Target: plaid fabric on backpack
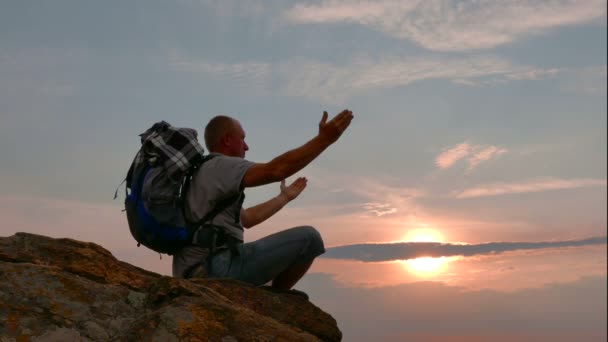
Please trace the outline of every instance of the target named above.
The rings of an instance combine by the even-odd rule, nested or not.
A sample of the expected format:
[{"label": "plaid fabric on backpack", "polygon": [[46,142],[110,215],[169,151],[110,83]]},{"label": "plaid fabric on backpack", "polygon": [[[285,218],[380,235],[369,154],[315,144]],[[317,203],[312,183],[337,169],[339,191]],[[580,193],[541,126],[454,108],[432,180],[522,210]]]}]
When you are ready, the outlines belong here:
[{"label": "plaid fabric on backpack", "polygon": [[159,253],[172,254],[192,241],[193,227],[186,221],[183,210],[185,199],[192,175],[202,164],[207,159],[203,155],[204,150],[197,140],[197,131],[190,128],[176,128],[164,121],[155,124],[145,132],[140,135],[142,146],[136,155],[129,169],[126,179],[127,195],[125,201],[125,205],[130,231],[137,242]]}]

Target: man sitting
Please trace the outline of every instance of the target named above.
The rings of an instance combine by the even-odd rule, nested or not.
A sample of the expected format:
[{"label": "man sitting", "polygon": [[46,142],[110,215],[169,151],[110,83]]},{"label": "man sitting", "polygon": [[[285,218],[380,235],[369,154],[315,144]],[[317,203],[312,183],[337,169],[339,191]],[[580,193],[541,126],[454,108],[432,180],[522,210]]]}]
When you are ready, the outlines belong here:
[{"label": "man sitting", "polygon": [[[349,125],[353,117],[351,110],[344,110],[329,121],[327,112],[323,113],[319,126],[319,134],[300,147],[284,153],[267,163],[255,163],[244,159],[248,146],[245,141],[245,132],[238,121],[227,116],[215,116],[206,126],[204,136],[206,145],[212,158],[204,163],[193,177],[186,197],[185,214],[188,221],[204,223],[194,236],[195,243],[183,248],[173,255],[173,276],[182,278],[199,277],[233,278],[259,286],[271,281],[270,290],[288,291],[300,280],[310,267],[314,259],[325,251],[322,239],[318,231],[310,226],[296,227],[279,232],[253,242],[243,243],[244,228],[250,229],[271,217],[303,191],[307,184],[307,179],[300,177],[289,185],[285,185],[285,179],[301,170],[338,139]],[[242,208],[245,188],[259,186],[280,181],[280,193],[270,200],[247,209]],[[211,216],[207,222],[199,222]]]}]

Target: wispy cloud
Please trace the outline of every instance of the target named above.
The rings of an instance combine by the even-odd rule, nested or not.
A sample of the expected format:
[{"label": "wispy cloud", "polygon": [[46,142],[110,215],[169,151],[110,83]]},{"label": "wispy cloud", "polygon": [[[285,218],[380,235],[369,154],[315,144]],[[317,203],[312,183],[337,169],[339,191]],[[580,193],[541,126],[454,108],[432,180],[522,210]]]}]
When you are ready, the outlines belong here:
[{"label": "wispy cloud", "polygon": [[506,78],[514,80],[535,80],[558,74],[561,70],[556,68],[552,68],[550,69],[542,69],[528,70],[521,72],[516,72],[506,76]]},{"label": "wispy cloud", "polygon": [[451,80],[456,84],[467,85],[465,86],[481,87],[496,86],[515,81],[533,81],[556,77],[565,74],[567,70],[566,69],[552,68],[548,69],[532,68],[525,69],[527,70],[516,71],[502,75],[492,75],[489,77],[480,78],[458,79]]},{"label": "wispy cloud", "polygon": [[469,165],[470,170],[476,167],[480,163],[491,159],[499,156],[507,151],[506,149],[494,146],[490,146],[488,147],[484,147],[477,151],[473,153],[473,155],[468,159]]},{"label": "wispy cloud", "polygon": [[476,80],[481,78],[492,77],[504,79],[508,75],[537,69],[533,67],[517,66],[505,59],[488,56],[480,56],[464,58],[460,57],[445,57],[433,55],[423,57],[386,57],[375,59],[362,57],[354,60],[350,63],[341,65],[333,65],[311,61],[294,61],[281,66],[280,73],[286,84],[284,90],[288,95],[322,98],[328,101],[340,100],[358,93],[374,89],[391,88],[406,86],[420,81],[441,79],[450,80]]},{"label": "wispy cloud", "polygon": [[468,142],[464,142],[451,147],[445,148],[436,158],[435,162],[438,167],[442,169],[446,169],[454,165],[458,161],[462,159],[467,159],[469,166],[469,171],[476,167],[481,163],[497,157],[507,152],[507,149],[500,147],[494,146],[472,145]]},{"label": "wispy cloud", "polygon": [[438,243],[434,242],[412,242],[377,244],[358,244],[341,246],[328,248],[323,257],[327,258],[359,260],[365,262],[376,262],[413,259],[421,257],[471,256],[475,255],[500,253],[510,251],[584,246],[603,244],[607,244],[607,236],[576,240],[541,242],[497,242],[467,245],[463,244]]},{"label": "wispy cloud", "polygon": [[300,3],[285,11],[283,16],[286,21],[294,23],[331,23],[348,22],[370,27],[395,37],[410,40],[430,50],[449,51],[490,48],[511,42],[519,38],[548,31],[560,27],[586,23],[604,17],[606,13],[606,2],[602,0],[589,0],[584,2],[573,0],[510,0],[498,1],[484,0],[480,1],[428,0],[401,1],[397,0],[362,1],[334,0],[326,0],[319,2],[304,4]]},{"label": "wispy cloud", "polygon": [[226,63],[216,63],[205,60],[188,58],[178,51],[173,51],[169,57],[169,64],[174,70],[209,75],[217,77],[223,81],[228,81],[235,85],[250,87],[257,90],[267,90],[272,72],[272,68],[269,64],[260,62]]},{"label": "wispy cloud", "polygon": [[440,168],[444,169],[450,167],[459,160],[466,157],[470,154],[472,149],[470,144],[464,142],[453,147],[444,149],[442,153],[436,157],[436,165]]},{"label": "wispy cloud", "polygon": [[170,66],[175,70],[215,76],[220,80],[248,86],[254,85],[256,90],[278,91],[284,95],[320,99],[330,103],[340,102],[359,93],[375,89],[392,88],[409,85],[419,81],[439,79],[473,84],[489,77],[500,79],[506,82],[526,79],[516,75],[534,74],[537,78],[548,73],[543,69],[527,66],[519,66],[501,58],[489,56],[461,57],[447,57],[432,55],[421,57],[386,57],[374,59],[367,57],[359,57],[341,65],[337,65],[308,60],[294,60],[276,64],[260,62],[251,62],[228,64],[190,58],[178,52],[173,52],[169,59]]},{"label": "wispy cloud", "polygon": [[[314,189],[309,190],[305,198],[289,208],[289,215],[285,217],[294,222],[304,222],[322,227],[332,227],[323,234],[330,242],[337,233],[346,229],[353,232],[346,237],[340,237],[341,241],[349,240],[349,242],[364,241],[394,241],[400,239],[404,233],[404,228],[411,227],[418,228],[432,224],[423,207],[418,203],[419,199],[429,195],[427,191],[418,185],[410,186],[401,179],[384,175],[379,178],[350,175],[339,172],[333,172],[313,166],[307,172],[309,183]],[[375,230],[374,226],[381,226],[386,228],[381,231]],[[376,231],[372,236],[368,236],[368,231]],[[338,192],[331,193],[332,189],[342,189]],[[311,216],[311,212],[316,213]]]},{"label": "wispy cloud", "polygon": [[396,213],[398,210],[389,203],[376,203],[371,202],[367,203],[364,203],[363,206],[364,209],[367,210],[376,216],[382,216],[394,213]]},{"label": "wispy cloud", "polygon": [[[390,184],[392,181],[380,182],[375,179],[364,177],[352,177],[349,184],[358,184],[358,187],[351,187],[350,191],[356,196],[368,200],[360,206],[365,210],[365,214],[373,218],[387,216],[394,214],[398,214],[402,219],[422,210],[415,202],[417,198],[427,195],[424,189],[399,185],[399,181],[393,179],[394,184]],[[343,181],[348,181],[348,179],[343,179]]]},{"label": "wispy cloud", "polygon": [[582,187],[607,186],[607,179],[561,179],[551,178],[542,180],[514,183],[497,183],[485,185],[454,192],[453,195],[457,198],[468,198],[503,195],[510,194],[537,192],[554,190],[580,188]]}]

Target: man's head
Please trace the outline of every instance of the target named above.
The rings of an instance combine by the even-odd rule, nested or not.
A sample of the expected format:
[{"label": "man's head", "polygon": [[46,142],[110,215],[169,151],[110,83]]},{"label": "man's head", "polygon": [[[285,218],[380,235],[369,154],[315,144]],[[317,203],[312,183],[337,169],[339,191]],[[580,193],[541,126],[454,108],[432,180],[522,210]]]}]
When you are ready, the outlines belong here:
[{"label": "man's head", "polygon": [[244,158],[245,152],[249,149],[247,144],[245,142],[245,133],[238,121],[228,116],[216,116],[210,120],[205,129],[204,136],[206,146],[209,151],[218,153],[229,156]]}]

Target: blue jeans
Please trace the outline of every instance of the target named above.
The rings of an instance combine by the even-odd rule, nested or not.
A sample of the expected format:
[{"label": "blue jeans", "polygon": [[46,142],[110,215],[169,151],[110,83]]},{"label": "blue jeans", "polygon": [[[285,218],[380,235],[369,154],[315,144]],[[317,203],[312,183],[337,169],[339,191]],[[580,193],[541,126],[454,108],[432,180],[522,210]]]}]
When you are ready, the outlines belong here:
[{"label": "blue jeans", "polygon": [[237,245],[237,253],[226,250],[220,252],[211,259],[211,273],[208,277],[221,278],[231,278],[236,279],[259,286],[272,280],[285,270],[295,265],[310,263],[318,256],[325,252],[324,244],[319,233],[315,228],[308,226],[301,226],[282,231],[268,236],[256,241]]}]

